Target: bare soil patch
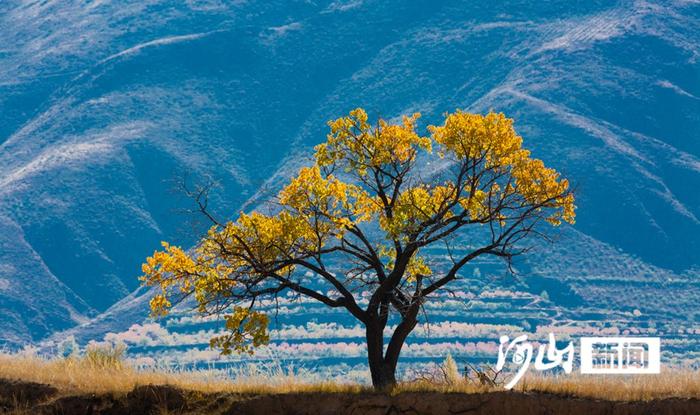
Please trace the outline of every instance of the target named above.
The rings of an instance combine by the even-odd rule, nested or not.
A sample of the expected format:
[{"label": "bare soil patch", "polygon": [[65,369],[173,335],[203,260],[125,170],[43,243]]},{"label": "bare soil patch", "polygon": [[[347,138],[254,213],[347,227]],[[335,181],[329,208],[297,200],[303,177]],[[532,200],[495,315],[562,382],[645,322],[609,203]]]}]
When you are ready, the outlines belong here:
[{"label": "bare soil patch", "polygon": [[29,382],[10,381],[0,379],[0,414],[63,414],[86,415],[167,414],[233,414],[237,415],[256,414],[272,415],[341,414],[414,415],[503,414],[522,415],[541,414],[583,415],[605,414],[610,415],[623,415],[642,414],[695,415],[700,414],[700,400],[677,398],[634,402],[610,401],[542,393],[504,392],[475,393],[405,392],[394,395],[378,393],[329,393],[325,392],[270,394],[207,393],[183,390],[168,386],[140,386],[125,394],[65,394],[50,386]]}]

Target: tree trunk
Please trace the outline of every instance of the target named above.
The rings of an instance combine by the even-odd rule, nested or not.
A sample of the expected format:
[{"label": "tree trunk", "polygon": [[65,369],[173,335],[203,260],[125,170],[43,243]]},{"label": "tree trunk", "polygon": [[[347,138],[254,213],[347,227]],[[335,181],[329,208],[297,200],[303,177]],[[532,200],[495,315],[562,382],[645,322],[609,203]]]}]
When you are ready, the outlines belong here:
[{"label": "tree trunk", "polygon": [[378,389],[385,385],[385,380],[382,375],[383,357],[383,335],[381,327],[376,322],[368,322],[366,325],[366,336],[368,356],[368,363],[370,370],[373,386]]},{"label": "tree trunk", "polygon": [[400,323],[392,336],[385,355],[383,349],[384,343],[383,332],[380,325],[375,323],[370,323],[366,325],[366,335],[368,351],[368,362],[372,380],[373,387],[377,390],[391,390],[396,384],[396,369],[401,349],[407,337],[416,325],[415,319],[411,318]]},{"label": "tree trunk", "polygon": [[391,367],[385,360],[383,350],[383,331],[378,324],[371,323],[366,325],[366,334],[368,353],[368,361],[373,387],[377,390],[389,390],[396,384],[395,371],[395,367]]}]

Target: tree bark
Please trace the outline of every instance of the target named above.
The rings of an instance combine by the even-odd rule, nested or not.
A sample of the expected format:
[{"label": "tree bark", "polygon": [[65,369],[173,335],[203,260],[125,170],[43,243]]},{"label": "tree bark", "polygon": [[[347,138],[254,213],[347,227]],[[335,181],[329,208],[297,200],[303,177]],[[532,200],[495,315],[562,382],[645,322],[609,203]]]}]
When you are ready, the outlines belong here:
[{"label": "tree bark", "polygon": [[379,323],[374,321],[366,322],[366,336],[368,356],[368,363],[371,375],[372,383],[374,388],[379,390],[390,389],[396,382],[394,373],[388,370],[389,368],[385,366],[383,348],[384,344],[383,333],[383,329]]},{"label": "tree bark", "polygon": [[393,334],[389,343],[384,357],[384,361],[392,371],[392,373],[395,373],[400,353],[405,341],[416,325],[417,322],[413,316],[409,316],[400,322]]},{"label": "tree bark", "polygon": [[396,384],[396,370],[400,352],[407,337],[416,325],[416,318],[410,318],[402,321],[397,327],[391,338],[385,354],[383,349],[384,347],[383,328],[380,324],[373,322],[366,323],[366,336],[368,352],[368,361],[373,387],[377,390],[391,390]]}]

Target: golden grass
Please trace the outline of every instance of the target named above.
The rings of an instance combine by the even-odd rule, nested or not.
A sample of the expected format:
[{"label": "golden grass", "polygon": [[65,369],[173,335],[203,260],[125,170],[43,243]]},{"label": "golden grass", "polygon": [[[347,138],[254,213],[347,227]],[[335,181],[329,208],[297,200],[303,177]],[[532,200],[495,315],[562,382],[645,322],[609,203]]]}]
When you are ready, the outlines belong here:
[{"label": "golden grass", "polygon": [[516,388],[523,391],[536,391],[584,397],[621,401],[641,400],[643,401],[675,397],[700,399],[700,372],[687,369],[676,369],[669,368],[657,375],[587,375],[572,373],[568,375],[554,376],[533,376],[525,377]]},{"label": "golden grass", "polygon": [[[700,372],[689,370],[683,370],[673,371],[669,370],[658,375],[584,375],[573,373],[566,375],[539,375],[535,374],[527,376],[516,385],[515,390],[521,392],[543,392],[561,395],[618,401],[644,401],[668,398],[693,398],[700,399]],[[448,393],[481,393],[505,390],[500,386],[484,386],[474,382],[462,381],[450,384],[444,384],[421,381],[401,384],[395,392],[422,391],[438,391]]]},{"label": "golden grass", "polygon": [[140,385],[169,385],[183,389],[207,393],[226,392],[251,394],[305,392],[317,391],[322,392],[361,392],[369,388],[356,384],[346,384],[330,382],[314,382],[306,380],[291,369],[285,370],[277,366],[250,366],[235,372],[227,373],[215,370],[178,371],[165,369],[138,370],[125,363],[120,362],[108,366],[102,361],[93,357],[46,359],[42,357],[0,353],[0,378],[27,381],[52,385],[64,393],[108,393],[123,394]]},{"label": "golden grass", "polygon": [[[110,360],[109,356],[97,356],[88,354],[79,358],[64,358],[47,359],[36,356],[0,353],[0,378],[35,382],[52,385],[65,394],[86,393],[102,393],[123,394],[140,385],[169,385],[206,394],[220,392],[253,394],[308,392],[351,393],[367,392],[371,390],[368,386],[352,383],[322,382],[314,380],[290,369],[284,370],[278,366],[252,366],[230,373],[214,370],[183,371],[163,370],[138,370],[119,360]],[[546,376],[536,375],[526,376],[516,387],[517,391],[527,392],[538,391],[573,396],[622,401],[637,400],[648,400],[673,397],[688,398],[700,398],[700,372],[687,370],[669,370],[658,375],[614,376],[597,376],[574,374],[558,376]],[[480,393],[504,389],[500,387],[489,387],[465,380],[449,383],[424,381],[400,383],[392,393],[412,392]]]},{"label": "golden grass", "polygon": [[481,393],[497,391],[502,391],[502,388],[485,386],[471,382],[459,382],[454,384],[436,383],[430,381],[420,380],[421,381],[405,382],[399,383],[396,388],[392,390],[392,394],[396,394],[406,392],[431,392],[454,393]]}]

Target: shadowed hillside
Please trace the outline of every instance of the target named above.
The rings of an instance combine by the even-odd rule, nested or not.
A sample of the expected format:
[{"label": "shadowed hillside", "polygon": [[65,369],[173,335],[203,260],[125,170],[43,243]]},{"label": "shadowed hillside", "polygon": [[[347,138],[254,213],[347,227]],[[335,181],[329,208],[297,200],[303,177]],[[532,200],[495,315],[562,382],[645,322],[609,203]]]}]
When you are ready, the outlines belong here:
[{"label": "shadowed hillside", "polygon": [[[507,2],[499,6],[445,2],[338,1],[330,3],[128,1],[124,3],[10,0],[0,5],[0,44],[7,45],[0,54],[0,343],[14,347],[68,330],[82,341],[149,325],[137,279],[140,263],[166,239],[189,247],[201,230],[183,210],[193,206],[173,189],[175,180],[186,172],[194,182],[208,176],[220,183],[210,203],[222,218],[258,206],[305,163],[312,148],[326,136],[326,121],[361,105],[385,119],[420,110],[426,123],[435,122],[443,112],[458,107],[480,112],[490,109],[506,112],[537,156],[570,178],[577,188],[578,224],[565,231],[554,248],[546,247],[518,266],[519,278],[510,278],[500,264],[476,264],[464,274],[463,298],[444,303],[438,322],[447,327],[436,353],[462,347],[461,355],[493,358],[492,344],[503,324],[531,332],[578,322],[580,333],[608,330],[611,325],[669,336],[670,352],[682,351],[680,358],[693,359],[697,350],[700,248],[700,169],[699,8],[692,2],[588,2],[572,7],[565,2]],[[301,332],[277,352],[320,358],[337,365],[336,350],[344,350],[352,368],[361,362],[352,329],[330,339],[306,322],[329,323],[335,316],[292,303],[278,321]],[[185,310],[162,334],[141,336],[132,351],[146,356],[198,363],[191,355],[217,360],[207,349],[205,331],[218,329],[215,323],[189,324]],[[427,361],[427,334],[408,355]],[[449,324],[491,324],[488,329],[468,327],[454,331]],[[185,343],[171,340],[179,331],[194,336]],[[453,346],[468,338],[475,346]],[[440,262],[445,252],[435,252],[433,260]]]}]

